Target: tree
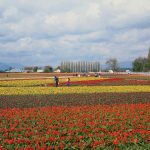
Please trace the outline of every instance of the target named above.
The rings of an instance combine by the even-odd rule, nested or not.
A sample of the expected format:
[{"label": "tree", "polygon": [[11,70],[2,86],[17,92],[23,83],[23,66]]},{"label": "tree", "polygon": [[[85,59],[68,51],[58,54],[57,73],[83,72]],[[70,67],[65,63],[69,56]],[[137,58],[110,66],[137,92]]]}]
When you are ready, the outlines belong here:
[{"label": "tree", "polygon": [[147,58],[147,61],[144,68],[145,68],[145,71],[150,71],[150,47],[149,50]]},{"label": "tree", "polygon": [[26,66],[25,65],[24,70],[29,73],[32,72],[33,72],[33,66]]},{"label": "tree", "polygon": [[133,68],[133,72],[134,71],[140,72],[145,71],[145,72],[150,71],[150,47],[149,50],[147,58],[141,57],[136,58],[132,63]]},{"label": "tree", "polygon": [[132,64],[133,68],[133,71],[138,72],[140,72],[145,71],[145,67],[147,62],[147,58],[141,57],[139,57],[135,59]]},{"label": "tree", "polygon": [[146,72],[150,71],[150,63],[147,62],[144,66],[144,71],[146,71]]},{"label": "tree", "polygon": [[33,68],[33,72],[37,72],[38,68],[38,66],[34,66]]},{"label": "tree", "polygon": [[150,49],[149,47],[148,57],[147,58],[147,62],[150,63]]},{"label": "tree", "polygon": [[44,69],[45,74],[46,73],[53,72],[53,68],[50,66],[45,66]]},{"label": "tree", "polygon": [[70,68],[64,67],[66,68],[61,69],[61,72],[66,73],[66,72],[69,73],[71,72]]},{"label": "tree", "polygon": [[114,71],[118,71],[119,70],[119,66],[118,61],[116,58],[110,58],[107,62],[106,60],[106,64],[109,68],[110,69]]}]

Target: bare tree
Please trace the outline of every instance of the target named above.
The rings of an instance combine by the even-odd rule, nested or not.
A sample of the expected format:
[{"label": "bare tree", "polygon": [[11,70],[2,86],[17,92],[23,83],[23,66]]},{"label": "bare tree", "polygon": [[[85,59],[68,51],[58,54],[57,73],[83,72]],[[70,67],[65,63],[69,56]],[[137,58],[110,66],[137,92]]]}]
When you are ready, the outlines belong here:
[{"label": "bare tree", "polygon": [[106,61],[106,64],[109,68],[110,69],[114,71],[118,71],[119,70],[119,66],[118,61],[116,58],[110,58],[110,59]]}]

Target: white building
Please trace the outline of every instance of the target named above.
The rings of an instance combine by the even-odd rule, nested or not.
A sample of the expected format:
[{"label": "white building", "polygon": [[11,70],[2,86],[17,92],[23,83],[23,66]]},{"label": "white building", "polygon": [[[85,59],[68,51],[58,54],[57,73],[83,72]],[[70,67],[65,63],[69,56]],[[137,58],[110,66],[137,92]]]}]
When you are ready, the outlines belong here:
[{"label": "white building", "polygon": [[62,71],[59,69],[57,69],[53,72],[60,73]]},{"label": "white building", "polygon": [[37,69],[37,72],[40,73],[44,72],[44,69]]}]

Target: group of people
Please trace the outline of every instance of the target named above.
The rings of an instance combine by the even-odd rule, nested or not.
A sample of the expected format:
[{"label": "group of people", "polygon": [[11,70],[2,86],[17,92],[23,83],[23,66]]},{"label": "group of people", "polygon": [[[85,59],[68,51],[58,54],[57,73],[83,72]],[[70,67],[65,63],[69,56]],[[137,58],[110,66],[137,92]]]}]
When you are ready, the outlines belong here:
[{"label": "group of people", "polygon": [[[59,85],[59,78],[56,76],[54,76],[55,86],[58,87]],[[67,78],[67,80],[66,85],[69,86],[70,86],[70,78]]]}]

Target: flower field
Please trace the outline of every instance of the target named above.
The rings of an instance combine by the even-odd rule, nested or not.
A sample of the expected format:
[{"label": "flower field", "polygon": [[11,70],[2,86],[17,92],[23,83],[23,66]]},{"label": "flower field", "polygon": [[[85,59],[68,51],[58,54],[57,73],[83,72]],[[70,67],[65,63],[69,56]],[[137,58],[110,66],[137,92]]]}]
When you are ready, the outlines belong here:
[{"label": "flower field", "polygon": [[[144,78],[140,79],[132,79],[125,77],[127,78],[114,77],[116,78],[109,78],[103,77],[96,79],[98,78],[92,77],[82,77],[80,78],[75,77],[71,78],[71,85],[74,86],[89,86],[106,85],[114,86],[127,85],[150,85],[150,80]],[[12,80],[6,81],[1,80],[0,83],[0,87],[29,87],[46,86],[55,86],[53,77],[49,79],[32,79],[24,80],[26,79],[18,80]],[[60,86],[65,86],[66,84],[66,78],[60,78]]]},{"label": "flower field", "polygon": [[[5,80],[1,80],[0,82],[0,86],[3,87],[23,87],[36,86],[40,86],[49,84],[54,85],[54,80],[53,78],[49,78],[48,80],[48,78],[44,79],[38,79],[34,78],[36,79],[29,79],[15,80],[16,79],[7,81]],[[71,80],[74,81],[86,81],[87,79],[88,78],[82,77],[83,78],[72,77]],[[60,82],[63,83],[65,83],[66,79],[67,78],[60,78]],[[94,77],[90,77],[89,80],[95,80],[95,78]],[[104,80],[102,79],[104,78],[100,79],[98,80]]]},{"label": "flower field", "polygon": [[150,83],[150,79],[143,80],[137,79],[125,78],[117,77],[113,78],[97,78],[91,77],[71,78],[71,86],[66,88],[65,81],[67,79],[61,79],[61,83],[60,87],[54,87],[53,80],[46,79],[36,80],[26,80],[4,81],[0,81],[0,150],[6,149],[10,150],[14,149],[31,150],[40,149],[38,150],[55,149],[84,149],[82,150],[91,149],[104,149],[108,150],[113,149],[126,149],[131,150],[133,149],[146,150],[150,149]]},{"label": "flower field", "polygon": [[0,130],[1,136],[1,143],[5,148],[10,149],[19,149],[23,148],[42,149],[79,149],[90,148],[88,149],[100,148],[102,149],[106,147],[109,149],[119,148],[124,149],[128,147],[132,147],[137,148],[139,147],[148,148],[150,135],[148,120],[149,122],[149,116],[150,104],[127,104],[125,105],[116,105],[110,106],[106,105],[69,107],[45,107],[41,108],[19,109],[13,109],[1,110],[0,114],[2,119],[1,120],[1,126]]},{"label": "flower field", "polygon": [[150,92],[150,86],[106,86],[108,87],[102,86],[94,86],[90,87],[86,86],[83,87],[79,86],[75,87],[77,86],[73,87],[57,87],[59,88],[53,87],[0,87],[0,94],[3,95],[25,95],[42,94],[63,94],[68,93],[66,94],[73,93],[91,93],[108,92]]},{"label": "flower field", "polygon": [[104,104],[104,105],[121,104],[132,104],[145,103],[149,103],[150,101],[150,92],[138,92],[118,93],[112,93],[104,92],[106,93],[101,92],[103,93],[84,93],[56,94],[46,94],[40,95],[42,94],[34,95],[1,95],[0,100],[0,108],[26,108],[52,106],[76,106]]}]

